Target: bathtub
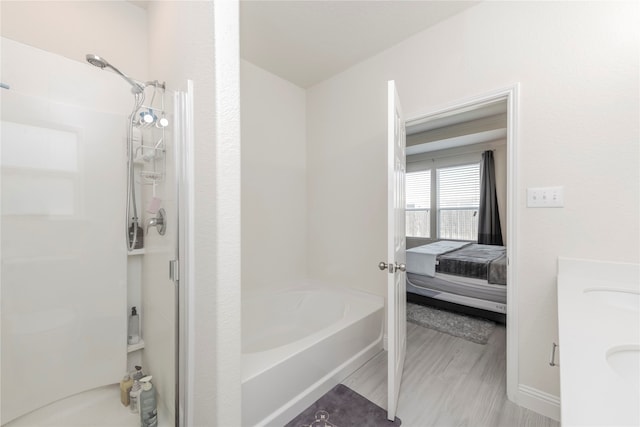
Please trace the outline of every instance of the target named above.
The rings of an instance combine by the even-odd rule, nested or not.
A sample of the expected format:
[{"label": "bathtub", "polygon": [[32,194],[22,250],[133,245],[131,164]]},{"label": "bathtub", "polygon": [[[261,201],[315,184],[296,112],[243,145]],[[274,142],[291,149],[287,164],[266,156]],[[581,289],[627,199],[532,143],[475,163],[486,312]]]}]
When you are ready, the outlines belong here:
[{"label": "bathtub", "polygon": [[306,285],[267,293],[253,293],[242,298],[242,422],[244,426],[267,425],[282,426],[358,368],[382,349],[384,313],[384,301],[381,297],[352,290],[313,285]]}]

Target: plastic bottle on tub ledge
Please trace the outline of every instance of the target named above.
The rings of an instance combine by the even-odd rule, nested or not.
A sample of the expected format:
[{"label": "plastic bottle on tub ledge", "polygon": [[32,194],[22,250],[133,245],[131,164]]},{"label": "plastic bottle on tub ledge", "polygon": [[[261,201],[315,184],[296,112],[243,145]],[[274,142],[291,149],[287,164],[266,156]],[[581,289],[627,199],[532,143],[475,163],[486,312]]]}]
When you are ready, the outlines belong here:
[{"label": "plastic bottle on tub ledge", "polygon": [[141,366],[136,365],[133,371],[126,374],[120,383],[121,398],[121,402],[125,407],[130,405],[130,397],[131,391],[135,382],[136,382],[145,376],[142,370]]},{"label": "plastic bottle on tub ledge", "polygon": [[129,403],[130,412],[134,414],[139,413],[139,400],[141,392],[141,384],[139,380],[134,380],[134,382],[130,392],[130,399],[129,397],[130,405]]},{"label": "plastic bottle on tub ledge", "polygon": [[140,396],[138,401],[141,423],[141,427],[158,427],[157,405],[155,393],[155,390],[151,382],[152,376],[146,376],[140,380],[141,388]]},{"label": "plastic bottle on tub ledge", "polygon": [[121,402],[125,407],[130,405],[130,391],[133,385],[134,379],[128,374],[121,380],[120,384],[121,398]]},{"label": "plastic bottle on tub ledge", "polygon": [[133,381],[134,380],[139,380],[146,376],[143,374],[142,367],[137,365],[135,367],[134,365],[134,370],[130,375]]}]

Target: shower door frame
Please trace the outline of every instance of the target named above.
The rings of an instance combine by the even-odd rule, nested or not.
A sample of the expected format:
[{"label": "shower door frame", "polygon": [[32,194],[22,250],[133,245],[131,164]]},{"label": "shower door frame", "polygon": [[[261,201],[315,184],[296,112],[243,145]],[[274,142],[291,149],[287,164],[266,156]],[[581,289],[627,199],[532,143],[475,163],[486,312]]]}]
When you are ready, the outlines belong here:
[{"label": "shower door frame", "polygon": [[192,79],[186,81],[187,92],[176,91],[174,98],[174,108],[176,123],[174,153],[176,176],[175,188],[177,203],[177,220],[176,259],[170,269],[175,285],[175,314],[176,318],[175,343],[175,408],[174,415],[175,427],[183,427],[189,425],[189,417],[193,412],[192,394],[193,380],[193,335],[193,313],[189,310],[193,305],[193,266],[194,240],[193,196],[194,168],[193,94],[194,87]]}]

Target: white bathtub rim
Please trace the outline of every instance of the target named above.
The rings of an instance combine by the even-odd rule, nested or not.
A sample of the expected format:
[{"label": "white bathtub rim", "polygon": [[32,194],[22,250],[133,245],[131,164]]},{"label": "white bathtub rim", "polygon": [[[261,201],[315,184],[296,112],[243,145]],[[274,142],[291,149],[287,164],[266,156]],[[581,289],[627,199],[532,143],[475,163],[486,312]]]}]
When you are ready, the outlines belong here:
[{"label": "white bathtub rim", "polygon": [[324,338],[334,334],[343,329],[357,322],[360,319],[352,319],[346,320],[343,318],[338,322],[331,325],[297,341],[260,352],[242,354],[242,375],[241,382],[244,383],[249,381],[267,371],[277,364],[284,363],[288,360],[294,358],[301,352],[316,344]]},{"label": "white bathtub rim", "polygon": [[[303,340],[329,328],[334,325],[342,323],[357,311],[347,302],[352,301],[352,297],[344,297],[344,293],[339,294],[331,290],[310,288],[305,289],[298,288],[290,290],[264,294],[243,300],[243,309],[254,310],[257,314],[257,318],[251,318],[252,314],[243,313],[243,328],[242,335],[243,340],[248,338],[251,343],[242,342],[242,354],[246,355],[255,354],[260,354],[295,343],[299,343]],[[320,325],[315,318],[311,323],[307,323],[308,309],[316,310],[321,302],[326,304],[328,298],[331,312],[323,312]],[[270,326],[278,330],[283,327],[293,327],[293,331],[285,335],[286,340],[282,341],[282,337],[276,340],[277,344],[265,338],[264,332],[270,332]],[[247,351],[244,344],[250,344],[253,350]],[[282,318],[281,308],[287,311],[287,315]],[[246,332],[254,334],[247,337]],[[355,303],[361,307],[363,303]],[[278,319],[272,325],[273,319]]]},{"label": "white bathtub rim", "polygon": [[341,286],[319,280],[311,279],[305,279],[297,282],[292,282],[276,288],[268,288],[257,290],[243,291],[242,299],[250,299],[266,295],[270,295],[294,291],[313,290],[328,290],[334,292],[345,293],[380,302],[384,305],[384,297],[380,295],[375,294],[358,289],[346,286]]},{"label": "white bathtub rim", "polygon": [[[348,294],[357,298],[364,298],[367,302],[364,307],[359,307],[358,316],[354,316],[352,310],[354,304],[345,303],[345,315],[338,321],[299,340],[259,352],[242,354],[242,373],[241,382],[244,383],[249,381],[277,365],[295,357],[299,353],[316,344],[324,338],[352,325],[361,319],[380,309],[384,309],[384,299],[376,295],[363,292],[358,290],[327,286],[307,285],[303,285],[275,291],[277,293],[306,290],[310,291],[317,290]],[[264,291],[253,295],[273,295],[274,292]],[[381,341],[383,333],[381,332]]]},{"label": "white bathtub rim", "polygon": [[317,381],[312,384],[300,394],[286,403],[266,417],[261,421],[254,425],[254,427],[277,426],[283,425],[289,421],[331,389],[383,350],[382,346],[383,332],[382,330],[377,339],[352,357]]}]

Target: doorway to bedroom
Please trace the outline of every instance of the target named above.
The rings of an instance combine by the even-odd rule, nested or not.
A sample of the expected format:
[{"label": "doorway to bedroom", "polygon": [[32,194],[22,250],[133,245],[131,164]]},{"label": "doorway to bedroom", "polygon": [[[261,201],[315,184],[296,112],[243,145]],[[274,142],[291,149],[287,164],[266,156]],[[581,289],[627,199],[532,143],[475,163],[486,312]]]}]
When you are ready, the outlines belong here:
[{"label": "doorway to bedroom", "polygon": [[[515,300],[515,184],[516,145],[515,136],[515,103],[518,87],[514,86],[428,113],[406,121],[407,147],[406,208],[407,290],[409,321],[419,324],[424,320],[423,306],[432,312],[425,314],[430,328],[438,330],[442,321],[446,332],[476,342],[486,342],[491,332],[482,321],[487,319],[496,323],[499,346],[507,360],[501,374],[506,376],[506,393],[513,402],[517,388],[517,362]],[[448,316],[452,313],[481,323],[471,325],[464,319],[459,326]],[[445,316],[441,319],[433,315],[434,310]]]}]

